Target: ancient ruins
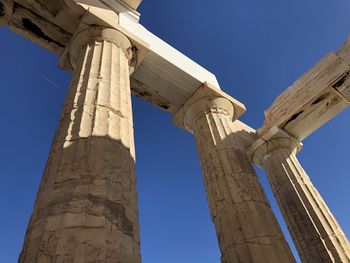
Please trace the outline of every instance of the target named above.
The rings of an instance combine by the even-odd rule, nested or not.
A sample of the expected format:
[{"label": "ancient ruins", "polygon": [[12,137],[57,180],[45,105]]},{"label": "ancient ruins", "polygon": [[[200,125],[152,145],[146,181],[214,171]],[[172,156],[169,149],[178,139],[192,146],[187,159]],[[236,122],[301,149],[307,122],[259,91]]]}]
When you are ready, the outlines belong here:
[{"label": "ancient ruins", "polygon": [[305,263],[350,262],[350,245],[346,236],[296,157],[305,138],[350,105],[350,39],[335,53],[329,53],[277,98],[267,111],[264,126],[256,130],[237,120],[246,111],[244,105],[221,90],[215,76],[155,36],[139,23],[139,14],[136,10],[142,0],[0,0],[0,24],[60,56],[60,67],[72,73],[72,79],[25,239],[19,262],[112,262],[141,263],[135,167],[131,94],[139,96],[173,115],[174,123],[193,134],[197,144],[212,219],[216,229],[223,263],[291,263],[295,260],[255,173],[253,163],[264,168],[301,259]]}]

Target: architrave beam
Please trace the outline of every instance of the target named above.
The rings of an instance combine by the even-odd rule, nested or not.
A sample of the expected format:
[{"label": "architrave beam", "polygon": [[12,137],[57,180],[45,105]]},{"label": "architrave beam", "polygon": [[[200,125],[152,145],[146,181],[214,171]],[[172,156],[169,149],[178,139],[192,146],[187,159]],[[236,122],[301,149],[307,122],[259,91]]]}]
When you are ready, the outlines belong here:
[{"label": "architrave beam", "polygon": [[346,57],[350,55],[348,44],[343,51],[337,54],[332,52],[324,57],[312,68],[308,71],[291,86],[277,98],[269,109],[265,113],[265,121],[263,127],[258,130],[259,135],[262,135],[274,127],[277,127],[284,130],[289,134],[301,141],[311,134],[342,111],[349,107],[350,103],[350,66]]}]

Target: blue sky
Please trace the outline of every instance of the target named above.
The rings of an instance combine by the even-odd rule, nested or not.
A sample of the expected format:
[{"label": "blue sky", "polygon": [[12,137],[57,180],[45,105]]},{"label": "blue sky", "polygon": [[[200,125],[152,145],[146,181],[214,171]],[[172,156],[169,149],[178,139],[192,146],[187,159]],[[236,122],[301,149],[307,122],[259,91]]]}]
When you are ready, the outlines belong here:
[{"label": "blue sky", "polygon": [[[188,56],[214,73],[218,79],[222,89],[245,104],[249,111],[240,118],[256,129],[263,123],[263,112],[282,91],[329,51],[336,50],[350,33],[350,2],[346,0],[266,0],[224,0],[220,1],[208,0],[144,0],[139,10],[142,14],[141,22],[151,31]],[[1,184],[0,195],[0,262],[16,262],[21,246],[38,187],[70,78],[69,74],[56,67],[59,58],[4,28],[0,28],[0,69],[2,96],[0,107],[1,128],[0,167]],[[142,251],[143,263],[219,263],[220,255],[213,226],[210,220],[198,159],[192,135],[173,126],[170,115],[139,99],[133,99],[134,113]],[[346,234],[350,236],[349,190],[350,186],[349,167],[350,129],[350,111],[345,111],[304,141],[304,148],[299,155],[299,159],[339,222]],[[279,219],[281,218],[263,172],[257,170]]]}]

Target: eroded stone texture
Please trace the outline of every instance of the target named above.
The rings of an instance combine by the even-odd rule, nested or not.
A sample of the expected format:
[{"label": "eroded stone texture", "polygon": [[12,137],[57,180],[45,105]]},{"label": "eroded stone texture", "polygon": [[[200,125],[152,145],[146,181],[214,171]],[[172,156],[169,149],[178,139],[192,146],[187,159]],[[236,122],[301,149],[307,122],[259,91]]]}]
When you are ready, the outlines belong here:
[{"label": "eroded stone texture", "polygon": [[74,74],[54,140],[49,158],[41,184],[32,216],[27,231],[23,250],[20,256],[19,262],[107,262],[140,263],[139,232],[135,171],[135,161],[130,86],[129,81],[130,41],[119,32],[109,29],[91,28],[85,31],[87,38],[84,43],[80,37],[78,45],[71,45],[76,48],[75,53],[79,54]]},{"label": "eroded stone texture", "polygon": [[233,107],[232,102],[220,96],[200,97],[206,87],[202,87],[190,100],[189,104],[184,106],[186,110],[185,116],[186,122],[192,124],[188,128],[194,132],[199,154],[212,219],[215,225],[220,248],[222,254],[221,263],[285,263],[295,262],[292,254],[265,195],[250,161],[247,156],[241,140],[234,131],[233,114]]},{"label": "eroded stone texture", "polygon": [[350,262],[350,248],[348,240],[316,188],[313,185],[310,179],[296,158],[296,154],[299,143],[294,139],[288,136],[284,136],[271,139],[264,144],[255,152],[254,157],[255,161],[265,169],[272,188],[299,254],[303,263],[346,263]]}]

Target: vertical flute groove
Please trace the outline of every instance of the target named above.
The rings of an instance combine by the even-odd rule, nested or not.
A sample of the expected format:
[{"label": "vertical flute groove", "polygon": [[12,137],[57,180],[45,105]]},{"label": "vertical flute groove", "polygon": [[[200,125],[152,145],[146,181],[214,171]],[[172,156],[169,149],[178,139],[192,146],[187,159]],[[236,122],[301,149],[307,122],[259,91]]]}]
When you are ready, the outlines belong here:
[{"label": "vertical flute groove", "polygon": [[295,262],[291,252],[285,240],[282,232],[273,214],[269,204],[240,140],[234,132],[234,127],[229,114],[220,109],[208,111],[193,121],[193,128],[198,149],[212,219],[215,225],[222,255],[221,263],[234,263],[238,262],[245,263],[287,263]]},{"label": "vertical flute groove", "polygon": [[134,154],[131,100],[129,80],[129,59],[124,50],[111,41],[100,39],[91,41],[82,49],[80,59],[77,64],[61,116],[34,209],[27,231],[24,246],[18,262],[113,262],[140,263],[140,248]]},{"label": "vertical flute groove", "polygon": [[265,170],[292,237],[303,263],[350,263],[350,249],[349,242],[318,191],[313,185],[310,179],[296,158],[295,148],[292,146],[294,141],[291,139],[275,139],[266,144],[267,153],[262,151],[257,154]]}]

